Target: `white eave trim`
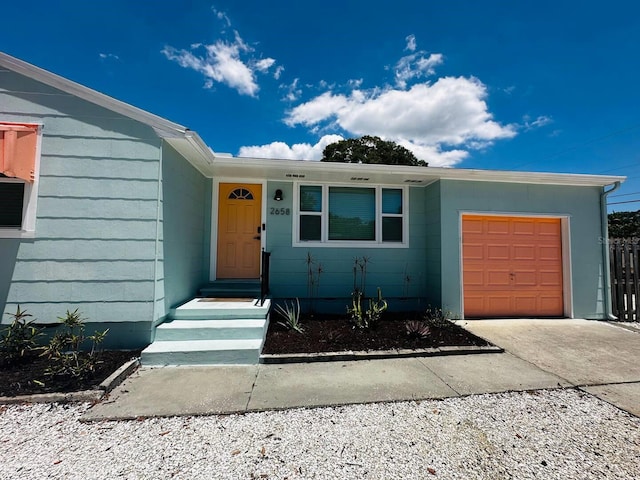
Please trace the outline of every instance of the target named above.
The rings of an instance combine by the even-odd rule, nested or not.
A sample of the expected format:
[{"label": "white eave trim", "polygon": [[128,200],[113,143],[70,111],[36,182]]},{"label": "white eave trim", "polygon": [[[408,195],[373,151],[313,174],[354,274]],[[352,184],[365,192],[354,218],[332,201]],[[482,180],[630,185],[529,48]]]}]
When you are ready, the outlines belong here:
[{"label": "white eave trim", "polygon": [[226,173],[233,169],[238,176],[242,176],[244,171],[260,172],[261,177],[276,180],[289,180],[284,173],[297,173],[311,175],[315,172],[320,173],[332,173],[348,175],[383,175],[388,182],[402,184],[405,178],[414,178],[424,181],[415,185],[426,185],[437,180],[452,180],[494,182],[559,185],[592,186],[602,187],[620,181],[624,181],[627,177],[561,173],[509,171],[427,167],[399,166],[343,163],[300,160],[283,160],[237,157],[216,157],[213,163],[213,175]]}]

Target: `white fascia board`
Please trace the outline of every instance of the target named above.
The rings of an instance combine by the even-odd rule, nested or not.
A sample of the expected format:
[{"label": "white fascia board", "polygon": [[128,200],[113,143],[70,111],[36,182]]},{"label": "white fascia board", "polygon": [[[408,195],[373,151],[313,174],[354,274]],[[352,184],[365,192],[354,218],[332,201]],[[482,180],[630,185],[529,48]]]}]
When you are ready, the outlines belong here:
[{"label": "white fascia board", "polygon": [[425,185],[437,180],[451,180],[558,185],[593,186],[604,186],[624,181],[627,177],[578,174],[535,172],[459,169],[452,168],[376,165],[294,160],[282,160],[236,157],[216,157],[213,163],[213,174],[244,176],[248,178],[265,178],[275,180],[296,180],[297,177],[287,177],[288,174],[305,174],[304,181],[318,181],[324,178],[341,177],[347,182],[353,176],[371,176],[371,183],[411,184],[410,180],[421,180],[415,185]]}]

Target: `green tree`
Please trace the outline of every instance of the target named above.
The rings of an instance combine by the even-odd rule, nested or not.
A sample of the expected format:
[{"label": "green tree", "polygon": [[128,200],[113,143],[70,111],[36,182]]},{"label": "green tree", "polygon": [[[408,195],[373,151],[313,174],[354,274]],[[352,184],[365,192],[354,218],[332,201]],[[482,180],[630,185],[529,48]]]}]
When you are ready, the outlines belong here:
[{"label": "green tree", "polygon": [[609,238],[628,238],[635,237],[640,238],[640,210],[633,212],[619,212],[608,214]]},{"label": "green tree", "polygon": [[342,140],[328,145],[324,148],[322,162],[328,162],[357,163],[374,164],[399,165],[420,166],[428,166],[428,163],[422,160],[418,160],[411,151],[391,141],[386,141],[376,136],[369,136],[367,135],[362,137]]}]

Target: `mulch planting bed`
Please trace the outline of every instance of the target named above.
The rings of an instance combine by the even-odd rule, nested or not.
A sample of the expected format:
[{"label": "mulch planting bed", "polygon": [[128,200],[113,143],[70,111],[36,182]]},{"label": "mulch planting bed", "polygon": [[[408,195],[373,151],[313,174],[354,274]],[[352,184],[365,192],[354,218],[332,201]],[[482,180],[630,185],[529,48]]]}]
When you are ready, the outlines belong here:
[{"label": "mulch planting bed", "polygon": [[[95,372],[91,377],[79,381],[74,378],[56,376],[52,377],[46,375],[45,371],[50,364],[48,360],[37,356],[33,356],[22,359],[22,361],[8,366],[0,365],[0,396],[13,396],[56,392],[63,393],[92,389],[97,386],[125,363],[135,357],[139,356],[140,351],[103,351],[101,355],[101,362]],[[43,386],[38,384],[34,380],[42,382]]]},{"label": "mulch planting bed", "polygon": [[370,328],[355,328],[346,316],[323,316],[303,317],[302,322],[304,333],[289,330],[278,324],[279,319],[276,314],[271,320],[262,354],[316,353],[323,352],[358,351],[392,350],[397,349],[419,349],[448,346],[490,346],[491,344],[456,325],[448,322],[445,326],[430,326],[429,336],[419,338],[412,337],[407,334],[406,321],[421,318],[419,314],[405,313],[386,313],[379,322]]}]

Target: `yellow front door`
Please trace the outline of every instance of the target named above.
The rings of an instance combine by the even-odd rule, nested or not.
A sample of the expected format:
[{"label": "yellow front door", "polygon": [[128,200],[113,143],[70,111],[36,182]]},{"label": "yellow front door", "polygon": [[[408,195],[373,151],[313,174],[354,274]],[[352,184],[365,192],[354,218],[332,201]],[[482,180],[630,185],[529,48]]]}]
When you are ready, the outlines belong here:
[{"label": "yellow front door", "polygon": [[218,218],[217,278],[245,278],[250,279],[259,278],[260,272],[260,254],[261,244],[260,237],[262,184],[247,184],[225,183],[219,185]]}]

